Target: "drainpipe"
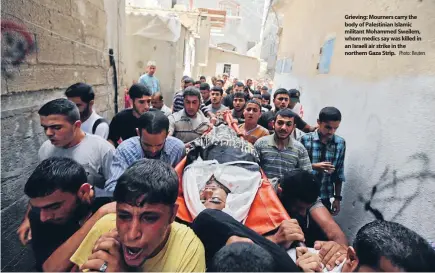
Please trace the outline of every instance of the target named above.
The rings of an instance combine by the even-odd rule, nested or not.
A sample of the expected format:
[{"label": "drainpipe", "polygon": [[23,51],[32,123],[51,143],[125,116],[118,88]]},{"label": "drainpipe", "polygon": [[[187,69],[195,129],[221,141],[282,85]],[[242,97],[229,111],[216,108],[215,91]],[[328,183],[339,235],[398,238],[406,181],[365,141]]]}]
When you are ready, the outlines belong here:
[{"label": "drainpipe", "polygon": [[110,48],[109,51],[109,60],[113,70],[113,83],[115,92],[114,97],[114,111],[116,115],[118,112],[118,84],[117,75],[116,64],[113,53],[113,49]]}]

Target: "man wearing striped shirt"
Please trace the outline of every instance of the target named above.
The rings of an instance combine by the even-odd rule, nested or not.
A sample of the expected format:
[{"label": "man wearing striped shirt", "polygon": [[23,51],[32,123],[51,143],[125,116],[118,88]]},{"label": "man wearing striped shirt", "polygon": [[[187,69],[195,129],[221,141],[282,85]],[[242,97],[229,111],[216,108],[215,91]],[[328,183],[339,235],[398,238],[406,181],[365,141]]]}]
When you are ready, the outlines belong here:
[{"label": "man wearing striped shirt", "polygon": [[[263,137],[256,141],[254,145],[260,156],[260,165],[268,178],[269,179],[277,178],[279,179],[284,176],[284,174],[295,169],[299,169],[303,170],[312,171],[311,163],[306,149],[301,143],[290,137],[295,127],[295,118],[297,115],[289,109],[278,110],[274,119],[274,133],[271,135]],[[272,184],[276,188],[278,184],[272,180]]]}]

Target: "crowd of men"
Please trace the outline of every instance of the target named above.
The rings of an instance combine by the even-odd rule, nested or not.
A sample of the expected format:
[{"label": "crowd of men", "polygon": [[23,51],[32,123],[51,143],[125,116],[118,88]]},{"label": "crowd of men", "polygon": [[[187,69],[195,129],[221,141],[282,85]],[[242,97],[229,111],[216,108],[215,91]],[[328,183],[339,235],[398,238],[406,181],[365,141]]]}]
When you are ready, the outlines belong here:
[{"label": "crowd of men", "polygon": [[[175,92],[171,107],[165,104],[159,82],[155,75],[156,63],[148,62],[147,73],[128,89],[128,98],[131,106],[116,114],[110,122],[98,115],[93,109],[95,95],[92,86],[82,83],[73,84],[65,92],[65,98],[59,98],[46,103],[39,109],[40,121],[48,140],[39,148],[39,164],[28,179],[23,192],[30,198],[28,208],[18,232],[21,241],[24,245],[30,242],[34,252],[37,270],[55,272],[84,270],[102,272],[126,271],[181,272],[284,272],[301,271],[310,272],[333,271],[351,272],[356,271],[435,271],[435,250],[420,235],[397,223],[385,221],[373,221],[360,228],[351,246],[344,233],[333,217],[340,212],[342,197],[341,188],[345,180],[344,167],[346,141],[336,133],[342,119],[340,111],[334,107],[325,107],[320,110],[316,126],[304,122],[299,90],[281,88],[273,91],[265,86],[254,87],[251,78],[243,82],[224,75],[221,80],[213,77],[210,85],[203,75],[198,81],[186,76],[182,78],[180,91]],[[197,216],[191,224],[181,223],[177,220],[179,179],[174,169],[184,158],[191,142],[211,130],[223,113],[231,114],[237,122],[243,138],[253,145],[259,156],[259,164],[292,220],[285,220],[273,231],[260,235],[216,207],[208,207]],[[202,196],[213,204],[216,197],[213,191]]]}]

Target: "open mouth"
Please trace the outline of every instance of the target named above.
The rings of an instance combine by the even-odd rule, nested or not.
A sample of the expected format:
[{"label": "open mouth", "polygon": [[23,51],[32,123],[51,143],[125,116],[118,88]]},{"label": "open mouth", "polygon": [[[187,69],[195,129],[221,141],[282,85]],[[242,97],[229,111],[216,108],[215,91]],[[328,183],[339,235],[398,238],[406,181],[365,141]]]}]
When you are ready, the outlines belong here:
[{"label": "open mouth", "polygon": [[144,249],[143,248],[139,248],[123,246],[125,260],[127,261],[131,261],[136,259],[140,256]]}]

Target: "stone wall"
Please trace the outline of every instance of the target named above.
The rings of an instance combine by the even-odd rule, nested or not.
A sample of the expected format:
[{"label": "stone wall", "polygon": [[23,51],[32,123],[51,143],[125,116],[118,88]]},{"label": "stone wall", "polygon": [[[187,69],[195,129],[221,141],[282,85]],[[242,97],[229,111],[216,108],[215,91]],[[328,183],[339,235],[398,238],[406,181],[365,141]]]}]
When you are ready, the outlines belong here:
[{"label": "stone wall", "polygon": [[[28,55],[22,64],[2,66],[7,70],[9,76],[2,75],[1,92],[1,125],[2,131],[1,154],[1,226],[2,246],[1,271],[26,271],[33,270],[33,258],[29,247],[22,247],[16,234],[16,230],[22,219],[28,201],[23,192],[24,184],[38,162],[37,154],[39,147],[46,139],[40,126],[37,112],[41,105],[50,100],[63,96],[64,90],[71,84],[82,81],[93,85],[96,92],[95,107],[97,112],[109,119],[114,115],[114,89],[112,83],[113,72],[109,65],[108,48],[113,48],[118,71],[118,84],[123,86],[123,63],[122,47],[118,41],[122,39],[124,24],[124,1],[84,0],[71,1],[67,0],[2,0],[2,28],[4,22],[12,22],[24,29],[36,43],[36,51]],[[123,88],[119,87],[119,107],[122,108]]]}]

